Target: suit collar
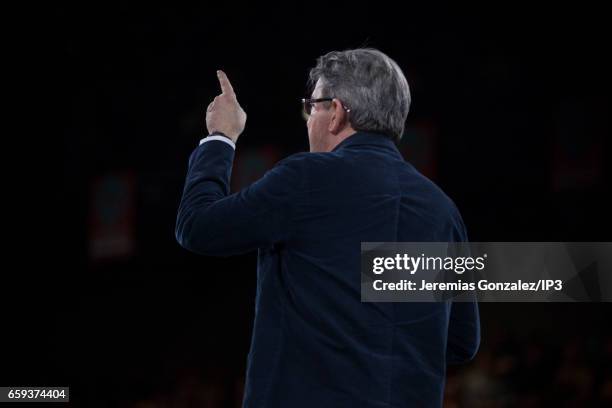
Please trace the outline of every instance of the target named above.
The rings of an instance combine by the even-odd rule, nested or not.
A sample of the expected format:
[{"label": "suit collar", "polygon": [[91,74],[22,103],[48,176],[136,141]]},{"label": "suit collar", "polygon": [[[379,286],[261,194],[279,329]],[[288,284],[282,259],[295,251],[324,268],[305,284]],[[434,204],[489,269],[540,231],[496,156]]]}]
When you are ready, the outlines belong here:
[{"label": "suit collar", "polygon": [[357,132],[346,138],[333,149],[332,148],[332,152],[345,148],[349,146],[358,145],[375,145],[388,147],[394,150],[398,150],[395,144],[389,137],[379,133],[365,132],[361,131],[357,131]]}]

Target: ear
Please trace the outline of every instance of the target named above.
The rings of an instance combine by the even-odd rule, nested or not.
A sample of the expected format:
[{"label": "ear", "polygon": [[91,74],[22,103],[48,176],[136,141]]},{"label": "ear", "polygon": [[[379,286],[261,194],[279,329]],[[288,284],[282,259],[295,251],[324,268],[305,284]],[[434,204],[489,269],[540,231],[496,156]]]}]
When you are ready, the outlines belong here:
[{"label": "ear", "polygon": [[332,111],[332,117],[328,128],[329,132],[335,135],[339,133],[345,128],[348,123],[348,114],[343,107],[341,103],[338,99],[334,98],[331,102],[330,110]]}]

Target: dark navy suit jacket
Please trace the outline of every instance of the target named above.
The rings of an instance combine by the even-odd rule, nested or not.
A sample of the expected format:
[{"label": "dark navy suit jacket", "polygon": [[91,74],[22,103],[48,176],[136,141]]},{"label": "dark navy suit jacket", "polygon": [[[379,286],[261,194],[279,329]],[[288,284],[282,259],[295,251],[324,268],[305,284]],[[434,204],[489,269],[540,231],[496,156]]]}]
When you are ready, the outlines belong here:
[{"label": "dark navy suit jacket", "polygon": [[360,301],[360,242],[443,242],[468,240],[458,209],[442,191],[405,161],[391,140],[379,134],[358,132],[341,142],[332,152],[295,154],[281,161],[262,178],[240,192],[230,195],[229,184],[234,152],[231,146],[221,141],[210,141],[199,146],[190,157],[188,174],[178,214],[176,236],[182,246],[199,254],[225,256],[258,250],[255,320],[246,378],[244,407],[441,407],[447,363],[467,362],[475,355],[481,339],[477,303],[369,303]]}]

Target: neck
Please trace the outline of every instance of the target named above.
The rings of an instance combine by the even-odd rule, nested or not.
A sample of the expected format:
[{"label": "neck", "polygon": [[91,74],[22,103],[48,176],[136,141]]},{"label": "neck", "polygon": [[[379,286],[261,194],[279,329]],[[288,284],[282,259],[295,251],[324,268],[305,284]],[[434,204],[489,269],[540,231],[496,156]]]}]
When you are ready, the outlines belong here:
[{"label": "neck", "polygon": [[351,136],[357,132],[351,127],[347,127],[340,132],[331,139],[330,144],[327,148],[326,150],[327,152],[331,152],[335,147],[347,138]]}]

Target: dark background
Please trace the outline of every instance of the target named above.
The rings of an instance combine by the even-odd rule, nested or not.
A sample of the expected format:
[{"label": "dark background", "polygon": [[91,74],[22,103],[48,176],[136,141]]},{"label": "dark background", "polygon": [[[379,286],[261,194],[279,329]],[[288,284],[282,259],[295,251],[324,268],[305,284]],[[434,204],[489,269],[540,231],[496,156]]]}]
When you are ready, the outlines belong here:
[{"label": "dark background", "polygon": [[[307,74],[318,56],[330,51],[363,46],[377,47],[398,62],[410,83],[413,101],[401,152],[452,197],[461,211],[472,241],[610,241],[609,161],[610,157],[609,31],[603,9],[582,1],[568,6],[503,1],[488,5],[474,4],[293,3],[269,5],[209,4],[186,6],[91,5],[53,10],[52,65],[56,68],[57,106],[63,110],[60,139],[54,138],[52,150],[34,149],[47,159],[32,179],[34,227],[22,228],[16,237],[19,261],[5,279],[6,320],[3,383],[7,385],[71,385],[73,405],[139,407],[184,406],[239,406],[252,325],[255,277],[255,253],[227,259],[200,257],[181,249],[174,239],[174,223],[189,154],[204,134],[203,110],[219,92],[215,69],[224,69],[249,117],[237,147],[234,190],[248,184],[282,157],[308,149],[306,127],[300,116],[299,98],[305,96]],[[612,401],[612,342],[609,303],[584,304],[481,304],[483,343],[475,362],[449,370],[445,406],[601,406]]]}]

